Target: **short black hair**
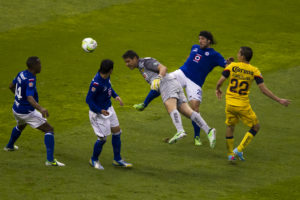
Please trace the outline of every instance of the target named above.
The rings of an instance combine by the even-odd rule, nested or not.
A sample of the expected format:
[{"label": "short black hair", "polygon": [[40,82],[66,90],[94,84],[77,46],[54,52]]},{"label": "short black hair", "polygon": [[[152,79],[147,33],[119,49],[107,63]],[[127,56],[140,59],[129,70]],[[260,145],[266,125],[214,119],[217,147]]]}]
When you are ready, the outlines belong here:
[{"label": "short black hair", "polygon": [[99,72],[103,74],[106,74],[110,72],[111,69],[112,71],[114,63],[112,60],[108,59],[104,59],[104,61],[103,59],[100,65],[100,67],[98,71]]},{"label": "short black hair", "polygon": [[32,56],[28,58],[26,62],[26,64],[28,68],[32,68],[34,66],[41,61],[40,60],[37,56]]},{"label": "short black hair", "polygon": [[138,60],[139,58],[139,57],[137,53],[132,50],[129,50],[125,52],[122,57],[123,57],[123,59],[129,58],[132,59],[135,57],[137,57]]},{"label": "short black hair", "polygon": [[240,46],[240,53],[242,57],[243,55],[248,63],[251,59],[253,55],[253,52],[251,48],[246,46],[242,46],[241,48]]},{"label": "short black hair", "polygon": [[199,36],[202,36],[209,40],[210,40],[210,44],[216,44],[216,42],[213,37],[212,33],[208,31],[201,31],[199,34]]}]

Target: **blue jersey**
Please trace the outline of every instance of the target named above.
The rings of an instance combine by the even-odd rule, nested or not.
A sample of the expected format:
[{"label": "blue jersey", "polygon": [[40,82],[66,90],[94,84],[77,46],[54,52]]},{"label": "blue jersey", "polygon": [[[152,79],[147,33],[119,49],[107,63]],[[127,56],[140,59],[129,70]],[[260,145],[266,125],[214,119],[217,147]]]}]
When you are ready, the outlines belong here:
[{"label": "blue jersey", "polygon": [[17,113],[23,114],[27,114],[33,111],[35,108],[31,106],[27,99],[28,96],[33,96],[36,102],[38,102],[38,95],[36,87],[36,77],[32,73],[27,70],[18,73],[18,74],[13,81],[13,83],[15,86],[15,99],[13,107],[13,110]]},{"label": "blue jersey", "polygon": [[118,96],[111,86],[110,77],[106,78],[108,79],[104,79],[99,75],[101,74],[97,73],[91,83],[89,89],[86,99],[86,102],[89,106],[90,110],[96,113],[101,113],[101,110],[107,110],[111,105],[111,95],[114,99]]},{"label": "blue jersey", "polygon": [[214,67],[218,66],[225,67],[226,63],[226,61],[221,54],[216,51],[212,48],[209,48],[201,49],[199,45],[193,45],[191,49],[191,52],[188,58],[184,64],[184,65],[180,67],[180,70],[182,70],[186,77],[187,77],[195,83],[201,87],[205,81],[207,75],[211,72]]}]

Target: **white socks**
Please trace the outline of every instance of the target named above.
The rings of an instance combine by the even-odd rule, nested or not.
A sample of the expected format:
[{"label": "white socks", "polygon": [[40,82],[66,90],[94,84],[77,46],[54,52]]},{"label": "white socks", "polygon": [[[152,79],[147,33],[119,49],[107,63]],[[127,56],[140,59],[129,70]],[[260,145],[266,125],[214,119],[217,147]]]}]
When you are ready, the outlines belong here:
[{"label": "white socks", "polygon": [[201,116],[200,114],[194,111],[191,116],[191,120],[193,121],[202,129],[208,134],[208,133],[210,129],[210,128]]},{"label": "white socks", "polygon": [[175,110],[173,110],[170,114],[170,115],[172,119],[173,123],[175,126],[177,130],[177,132],[184,131],[182,124],[181,118],[180,114],[176,108]]}]

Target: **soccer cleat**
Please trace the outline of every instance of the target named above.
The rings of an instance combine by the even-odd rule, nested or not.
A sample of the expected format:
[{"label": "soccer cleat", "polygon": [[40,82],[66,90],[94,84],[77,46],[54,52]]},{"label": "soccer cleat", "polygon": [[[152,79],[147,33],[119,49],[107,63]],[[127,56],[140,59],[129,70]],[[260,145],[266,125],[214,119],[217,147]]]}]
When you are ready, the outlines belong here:
[{"label": "soccer cleat", "polygon": [[104,170],[104,167],[100,164],[99,160],[97,161],[93,161],[91,158],[89,161],[90,165],[96,169],[100,170]]},{"label": "soccer cleat", "polygon": [[128,163],[123,160],[118,160],[120,161],[113,160],[113,163],[111,163],[115,166],[117,166],[127,168],[131,168],[133,165],[130,163]]},{"label": "soccer cleat", "polygon": [[177,133],[167,142],[170,144],[176,143],[177,141],[181,139],[187,135],[184,131],[181,131]]},{"label": "soccer cleat", "polygon": [[210,147],[213,148],[215,147],[216,143],[216,129],[215,128],[211,128],[209,131],[208,136],[207,134],[208,138],[208,139],[210,143]]},{"label": "soccer cleat", "polygon": [[60,162],[55,159],[52,161],[53,162],[47,160],[45,163],[46,166],[65,166],[65,164]]},{"label": "soccer cleat", "polygon": [[197,136],[194,138],[195,146],[201,146],[202,144],[201,139],[200,141],[200,136]]},{"label": "soccer cleat", "polygon": [[233,151],[235,155],[240,159],[238,160],[245,161],[245,158],[243,156],[243,152],[239,152],[237,148],[236,147]]},{"label": "soccer cleat", "polygon": [[228,157],[228,161],[236,161],[236,159],[234,155],[229,155]]},{"label": "soccer cleat", "polygon": [[19,149],[18,146],[14,145],[14,147],[12,148],[6,147],[8,146],[4,147],[4,151],[15,151]]},{"label": "soccer cleat", "polygon": [[141,104],[134,104],[133,106],[136,110],[141,111],[143,111],[145,108],[145,104],[143,103],[139,103]]}]

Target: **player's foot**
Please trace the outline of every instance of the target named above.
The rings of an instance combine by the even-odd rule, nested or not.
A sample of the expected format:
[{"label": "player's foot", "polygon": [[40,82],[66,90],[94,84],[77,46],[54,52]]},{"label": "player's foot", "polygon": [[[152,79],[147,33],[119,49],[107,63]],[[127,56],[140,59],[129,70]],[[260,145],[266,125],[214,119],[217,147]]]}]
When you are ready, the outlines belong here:
[{"label": "player's foot", "polygon": [[170,144],[176,143],[177,141],[181,139],[187,135],[184,131],[181,131],[177,133],[167,142]]},{"label": "player's foot", "polygon": [[127,168],[131,168],[133,165],[130,163],[128,163],[123,160],[118,160],[120,161],[113,160],[113,163],[111,163],[115,166],[117,166]]},{"label": "player's foot", "polygon": [[90,165],[96,169],[100,170],[104,170],[104,168],[100,163],[98,159],[98,161],[94,161],[91,159],[90,158],[89,163]]},{"label": "player's foot", "polygon": [[243,156],[243,152],[239,152],[237,148],[236,147],[233,151],[235,155],[240,159],[238,160],[245,161],[245,158]]},{"label": "player's foot", "polygon": [[48,159],[45,163],[46,166],[65,166],[65,164],[60,162],[55,159],[52,161],[48,161]]},{"label": "player's foot", "polygon": [[215,147],[216,143],[216,129],[215,128],[211,128],[209,131],[208,136],[207,134],[208,138],[208,139],[210,143],[210,147],[213,148]]},{"label": "player's foot", "polygon": [[234,155],[229,155],[228,157],[228,161],[236,161],[236,159]]},{"label": "player's foot", "polygon": [[12,148],[6,147],[8,146],[4,147],[4,151],[15,151],[19,149],[18,146],[14,145],[14,147]]},{"label": "player's foot", "polygon": [[200,141],[200,136],[196,136],[194,139],[195,144],[194,142],[195,146],[201,146],[202,144],[201,139]]},{"label": "player's foot", "polygon": [[145,104],[143,103],[139,103],[141,104],[134,104],[133,106],[136,110],[141,111],[143,111],[145,108]]}]

